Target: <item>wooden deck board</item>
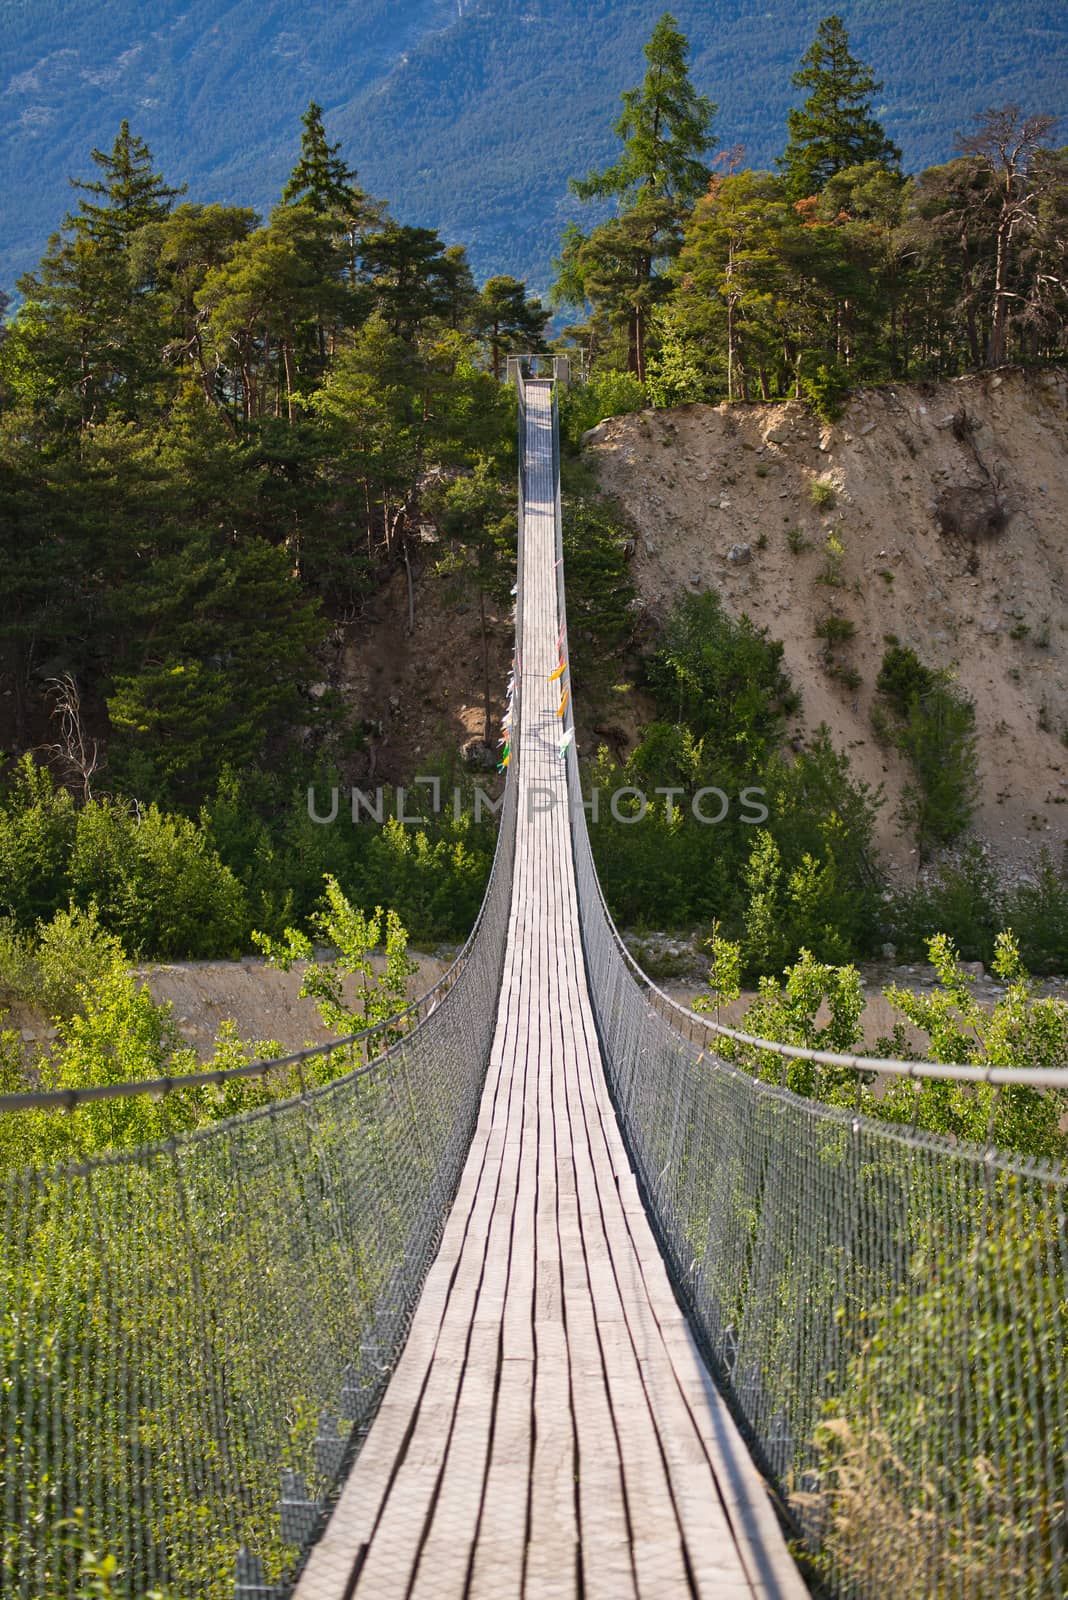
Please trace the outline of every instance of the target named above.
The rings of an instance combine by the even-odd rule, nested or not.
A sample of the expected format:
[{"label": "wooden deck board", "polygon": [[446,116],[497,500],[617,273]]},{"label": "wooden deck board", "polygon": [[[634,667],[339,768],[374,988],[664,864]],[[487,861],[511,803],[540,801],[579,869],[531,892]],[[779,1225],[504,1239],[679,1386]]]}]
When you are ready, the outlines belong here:
[{"label": "wooden deck board", "polygon": [[577,1600],[677,1600],[697,1595],[726,1600],[797,1600],[804,1594],[760,1480],[698,1353],[646,1219],[605,1082],[582,956],[557,708],[561,685],[547,681],[556,664],[557,612],[549,386],[527,387],[524,638],[515,877],[497,1025],[476,1132],[444,1235],[384,1404],[296,1591],[299,1600]]}]

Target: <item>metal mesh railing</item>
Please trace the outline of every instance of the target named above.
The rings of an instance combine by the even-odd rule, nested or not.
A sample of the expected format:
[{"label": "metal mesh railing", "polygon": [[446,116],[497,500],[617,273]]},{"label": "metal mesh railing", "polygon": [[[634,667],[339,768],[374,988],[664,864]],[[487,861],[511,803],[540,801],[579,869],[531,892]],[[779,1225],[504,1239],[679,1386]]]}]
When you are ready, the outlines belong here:
[{"label": "metal mesh railing", "polygon": [[[648,1208],[678,1285],[755,1455],[782,1495],[818,1575],[837,1596],[1036,1600],[1068,1593],[1068,1174],[1054,1167],[861,1117],[757,1080],[716,1055],[716,1026],[662,996],[631,960],[603,902],[582,804],[574,742],[566,754],[583,949],[606,1072]],[[899,1063],[900,1071],[944,1078],[998,1078],[1000,1073]],[[1064,1086],[1064,1073],[1036,1075]]]},{"label": "metal mesh railing", "polygon": [[[512,885],[517,783],[507,785],[493,872],[477,928],[448,982],[448,1004],[426,1004],[381,1034],[390,1049],[367,1066],[256,1111],[153,1144],[44,1170],[32,1166],[0,1173],[0,1594],[45,1600],[102,1593],[141,1598],[154,1591],[191,1600],[269,1600],[284,1594],[379,1401],[436,1246],[471,1139],[494,1028]],[[70,1123],[103,1111],[92,1102],[70,1112]],[[128,1097],[105,1103],[111,1116],[138,1102]],[[189,1093],[176,1084],[158,1111]],[[110,1589],[95,1587],[114,1561]]]}]

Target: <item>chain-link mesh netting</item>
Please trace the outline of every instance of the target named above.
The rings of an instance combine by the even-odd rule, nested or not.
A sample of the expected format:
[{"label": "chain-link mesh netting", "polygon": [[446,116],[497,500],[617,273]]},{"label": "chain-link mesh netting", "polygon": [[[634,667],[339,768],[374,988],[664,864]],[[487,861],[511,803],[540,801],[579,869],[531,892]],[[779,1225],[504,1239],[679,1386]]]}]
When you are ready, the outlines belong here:
[{"label": "chain-link mesh netting", "polygon": [[512,884],[516,784],[508,783],[493,874],[479,925],[442,1003],[375,1063],[285,1101],[162,1143],[49,1171],[25,1170],[0,1175],[0,1593],[35,1600],[94,1593],[90,1553],[117,1561],[113,1593],[141,1597],[154,1590],[190,1600],[264,1600],[287,1591],[286,1581],[380,1398],[430,1261],[469,1145],[492,1039]]},{"label": "chain-link mesh netting", "polygon": [[701,1018],[684,1025],[636,975],[603,908],[582,809],[572,808],[584,948],[607,1071],[631,1152],[673,1271],[760,1459],[783,1493],[830,1588],[841,1596],[1054,1597],[1068,1590],[1068,1437],[1065,1384],[1068,1343],[1068,1212],[1063,1171],[860,1117],[799,1097],[717,1060]]}]

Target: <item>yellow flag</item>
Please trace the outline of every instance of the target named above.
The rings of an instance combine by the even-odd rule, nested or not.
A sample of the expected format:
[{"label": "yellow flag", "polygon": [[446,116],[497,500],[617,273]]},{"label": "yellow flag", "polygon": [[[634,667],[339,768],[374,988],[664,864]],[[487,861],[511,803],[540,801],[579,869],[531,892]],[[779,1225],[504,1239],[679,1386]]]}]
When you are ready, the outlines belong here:
[{"label": "yellow flag", "polygon": [[554,672],[549,675],[548,681],[553,682],[560,678],[566,669],[566,662],[562,660]]},{"label": "yellow flag", "polygon": [[562,718],[567,705],[569,697],[569,689],[565,689],[563,695],[557,715]]}]

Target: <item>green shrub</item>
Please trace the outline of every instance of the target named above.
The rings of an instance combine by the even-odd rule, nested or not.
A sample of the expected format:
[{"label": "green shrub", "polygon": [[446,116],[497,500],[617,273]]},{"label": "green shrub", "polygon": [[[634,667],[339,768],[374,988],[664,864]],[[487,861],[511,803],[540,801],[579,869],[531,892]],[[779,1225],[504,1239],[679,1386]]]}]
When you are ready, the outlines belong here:
[{"label": "green shrub", "polygon": [[958,863],[944,863],[932,877],[909,889],[898,891],[886,904],[886,923],[888,934],[901,956],[921,960],[933,929],[947,933],[966,959],[988,962],[992,959],[996,933],[1005,923],[1006,913],[996,875],[977,844],[964,850]]},{"label": "green shrub", "polygon": [[913,777],[904,789],[902,819],[913,831],[923,859],[936,847],[952,843],[970,826],[978,796],[978,766],[974,702],[955,685],[948,674],[925,667],[913,650],[893,645],[886,650],[875,685],[897,715],[897,728],[889,730],[898,748],[911,765]]},{"label": "green shrub", "polygon": [[810,481],[809,490],[809,496],[813,506],[822,511],[828,510],[834,506],[836,498],[836,491],[834,483],[826,478],[816,478]]},{"label": "green shrub", "polygon": [[19,761],[0,806],[0,914],[11,916],[22,929],[31,928],[38,918],[51,916],[58,907],[67,903],[70,893],[69,860],[76,827],[76,809],[71,795],[56,785],[48,770],[37,766],[29,753]]},{"label": "green shrub", "polygon": [[119,935],[126,949],[135,956],[210,958],[235,955],[247,946],[248,914],[242,887],[208,844],[202,831],[190,819],[162,814],[154,804],[141,814],[117,802],[92,802],[79,813],[70,866],[71,893],[82,907],[96,902],[103,924]]},{"label": "green shrub", "polygon": [[850,391],[849,373],[838,367],[819,364],[813,375],[803,377],[801,385],[803,396],[817,416],[826,423],[832,423],[840,419],[845,410]]},{"label": "green shrub", "polygon": [[815,636],[824,641],[831,648],[848,643],[853,640],[856,634],[856,625],[852,620],[839,614],[831,613],[818,621],[814,630]]},{"label": "green shrub", "polygon": [[629,372],[608,371],[592,375],[587,384],[573,384],[562,392],[560,400],[560,424],[562,441],[574,449],[580,448],[582,434],[607,418],[640,410],[646,405],[646,393],[643,384]]},{"label": "green shrub", "polygon": [[682,596],[668,620],[647,670],[648,683],[666,715],[689,726],[724,779],[744,774],[760,767],[780,742],[787,717],[795,712],[800,702],[782,666],[783,646],[744,615],[736,622],[727,615],[716,592]]}]

